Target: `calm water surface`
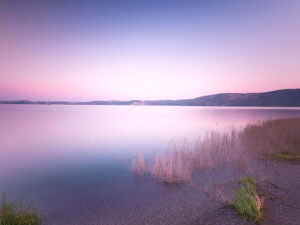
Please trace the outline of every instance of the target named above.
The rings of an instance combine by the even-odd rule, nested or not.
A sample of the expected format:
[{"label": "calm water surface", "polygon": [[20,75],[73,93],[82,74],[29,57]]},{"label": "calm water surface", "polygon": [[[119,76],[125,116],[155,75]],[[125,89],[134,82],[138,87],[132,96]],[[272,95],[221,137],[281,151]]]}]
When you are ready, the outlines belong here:
[{"label": "calm water surface", "polygon": [[[162,193],[163,186],[155,185],[148,181],[141,184],[130,174],[130,161],[139,151],[150,155],[158,151],[166,150],[170,139],[200,135],[209,130],[223,130],[232,126],[241,127],[250,122],[279,118],[300,117],[300,108],[243,108],[197,107],[136,106],[74,106],[44,105],[0,105],[0,193],[5,192],[9,198],[19,197],[33,199],[38,208],[46,215],[48,224],[74,224],[74,220],[82,224],[118,224],[117,219],[140,207],[139,201],[149,199],[154,202],[153,193]],[[144,197],[137,198],[137,194]],[[112,220],[117,214],[119,217]]]}]

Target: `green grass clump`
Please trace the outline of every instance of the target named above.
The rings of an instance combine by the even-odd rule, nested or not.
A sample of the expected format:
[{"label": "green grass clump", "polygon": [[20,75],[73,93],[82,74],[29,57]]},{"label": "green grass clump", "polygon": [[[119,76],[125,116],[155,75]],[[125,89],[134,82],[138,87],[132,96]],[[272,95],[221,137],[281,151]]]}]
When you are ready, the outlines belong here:
[{"label": "green grass clump", "polygon": [[245,177],[240,177],[240,183],[246,186],[250,185],[252,189],[256,190],[257,183],[255,181],[251,176],[243,176]]},{"label": "green grass clump", "polygon": [[273,159],[277,160],[286,161],[296,161],[300,162],[300,154],[298,153],[297,153],[290,151],[284,151],[280,153],[273,154]]},{"label": "green grass clump", "polygon": [[255,221],[256,222],[260,220],[261,216],[261,211],[260,213],[261,205],[261,201],[258,196],[256,191],[256,187],[257,185],[255,181],[252,177],[244,177],[240,178],[241,185],[239,189],[238,190],[233,192],[233,203],[234,207],[238,213],[244,217]]},{"label": "green grass clump", "polygon": [[0,225],[40,225],[41,223],[41,218],[38,214],[33,208],[31,204],[27,204],[22,201],[15,202],[13,203],[8,203],[6,200],[5,196],[3,196],[2,201],[0,207]]}]

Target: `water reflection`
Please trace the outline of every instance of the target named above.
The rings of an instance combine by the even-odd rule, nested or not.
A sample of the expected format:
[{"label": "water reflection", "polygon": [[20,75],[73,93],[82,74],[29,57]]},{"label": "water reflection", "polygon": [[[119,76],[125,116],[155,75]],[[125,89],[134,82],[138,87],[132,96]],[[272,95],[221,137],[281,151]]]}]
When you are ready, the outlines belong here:
[{"label": "water reflection", "polygon": [[229,108],[207,107],[180,107],[138,106],[76,106],[12,105],[0,105],[0,122],[1,126],[0,135],[0,175],[4,176],[22,172],[28,168],[32,169],[62,164],[66,165],[77,161],[97,158],[102,159],[109,156],[116,156],[125,157],[138,151],[158,151],[166,147],[168,140],[177,136],[197,135],[211,129],[222,129],[228,126],[242,126],[249,122],[268,119],[300,116],[300,110],[296,108],[292,109],[268,108]]},{"label": "water reflection", "polygon": [[[71,106],[39,105],[0,105],[0,192],[5,192],[12,195],[30,195],[44,211],[58,210],[58,206],[67,213],[70,202],[85,202],[93,208],[97,201],[106,202],[106,204],[115,204],[117,200],[113,197],[109,198],[107,196],[120,196],[122,192],[126,197],[125,205],[131,193],[138,193],[136,183],[131,179],[128,160],[141,151],[150,154],[167,148],[169,140],[175,137],[182,137],[201,134],[211,129],[220,130],[231,126],[240,127],[250,122],[277,118],[300,117],[300,108],[232,108],[210,107],[176,107],[154,106]],[[109,206],[101,211],[110,210]]]}]

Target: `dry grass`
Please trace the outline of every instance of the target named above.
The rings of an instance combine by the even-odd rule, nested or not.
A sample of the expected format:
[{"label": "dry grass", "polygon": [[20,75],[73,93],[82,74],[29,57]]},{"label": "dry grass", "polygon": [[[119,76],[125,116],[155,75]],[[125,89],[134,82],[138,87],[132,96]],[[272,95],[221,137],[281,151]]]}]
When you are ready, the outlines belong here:
[{"label": "dry grass", "polygon": [[133,172],[141,174],[147,171],[154,176],[158,180],[168,183],[178,183],[190,181],[194,172],[197,171],[212,169],[218,166],[232,166],[240,170],[246,170],[250,169],[250,161],[256,158],[272,158],[272,155],[282,152],[285,149],[292,149],[292,153],[300,152],[300,118],[284,119],[268,121],[248,125],[242,129],[232,129],[226,132],[218,132],[214,131],[208,132],[203,136],[191,141],[185,139],[180,142],[173,142],[170,147],[167,153],[157,155],[150,169],[147,169],[143,157],[141,156],[133,161],[132,168]]}]

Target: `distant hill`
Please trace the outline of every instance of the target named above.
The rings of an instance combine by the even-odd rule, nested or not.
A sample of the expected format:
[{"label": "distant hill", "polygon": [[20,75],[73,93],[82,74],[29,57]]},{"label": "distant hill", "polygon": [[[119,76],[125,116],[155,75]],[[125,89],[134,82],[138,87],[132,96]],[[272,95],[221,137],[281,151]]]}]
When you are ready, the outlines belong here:
[{"label": "distant hill", "polygon": [[300,107],[300,89],[283,89],[269,92],[257,93],[226,93],[204,96],[192,99],[174,100],[149,100],[141,101],[143,100],[120,101],[100,101],[78,102],[56,101],[30,101],[26,100],[12,101],[0,101],[0,104],[52,104],[75,105],[159,105],[190,106],[254,106],[277,107]]},{"label": "distant hill", "polygon": [[283,90],[278,90],[269,92],[259,93],[226,93],[204,96],[192,99],[163,101],[145,101],[145,104],[154,105],[177,105],[200,106],[271,106],[285,106],[289,107],[294,106],[300,106],[300,89],[285,89]]}]

